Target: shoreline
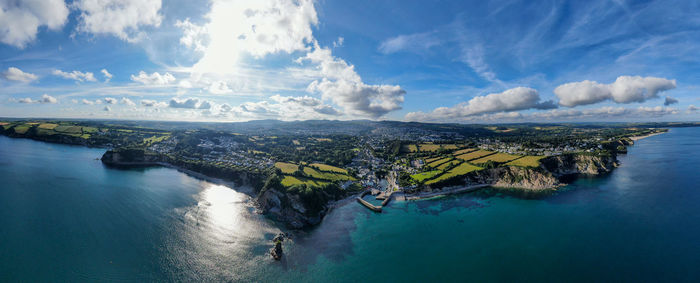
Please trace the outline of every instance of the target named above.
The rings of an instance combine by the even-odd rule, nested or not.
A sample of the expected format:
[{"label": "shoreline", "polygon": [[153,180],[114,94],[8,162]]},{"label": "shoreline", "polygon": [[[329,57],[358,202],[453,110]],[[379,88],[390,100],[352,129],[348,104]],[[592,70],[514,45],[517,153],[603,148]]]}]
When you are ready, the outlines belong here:
[{"label": "shoreline", "polygon": [[[407,195],[404,193],[403,197],[403,201],[411,201],[427,199],[440,197],[449,195],[462,193],[475,191],[487,187],[491,187],[491,184],[480,184],[476,185],[468,186],[455,189],[451,189],[447,191],[434,192],[426,193],[421,193],[414,195]],[[400,199],[395,199],[398,201]]]},{"label": "shoreline", "polygon": [[125,168],[134,167],[164,167],[176,170],[189,176],[196,179],[218,185],[223,185],[229,188],[245,194],[252,198],[252,188],[244,185],[238,186],[232,181],[228,181],[218,178],[208,176],[201,173],[197,172],[177,166],[171,164],[166,162],[128,162],[110,163],[106,163],[102,162],[104,165],[118,168],[121,167]]},{"label": "shoreline", "polygon": [[630,139],[636,142],[636,141],[653,136],[654,136],[658,135],[663,134],[668,132],[656,132],[658,133],[654,133],[642,136],[638,136],[630,137]]}]

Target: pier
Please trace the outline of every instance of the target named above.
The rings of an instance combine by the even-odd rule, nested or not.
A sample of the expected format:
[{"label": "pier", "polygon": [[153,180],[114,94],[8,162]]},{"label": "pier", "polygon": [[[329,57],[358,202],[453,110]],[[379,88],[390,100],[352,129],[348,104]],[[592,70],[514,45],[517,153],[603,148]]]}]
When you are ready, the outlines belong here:
[{"label": "pier", "polygon": [[371,210],[375,212],[382,212],[382,207],[384,206],[375,206],[363,199],[363,197],[370,193],[371,193],[371,191],[367,191],[363,193],[357,198],[357,200],[358,202]]}]

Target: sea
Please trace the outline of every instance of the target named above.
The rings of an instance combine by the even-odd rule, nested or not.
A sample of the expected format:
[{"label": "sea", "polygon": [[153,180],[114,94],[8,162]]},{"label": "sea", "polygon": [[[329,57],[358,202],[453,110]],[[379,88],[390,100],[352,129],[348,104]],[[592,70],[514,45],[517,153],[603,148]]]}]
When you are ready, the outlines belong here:
[{"label": "sea", "polygon": [[614,281],[651,282],[700,282],[700,128],[672,128],[670,132],[640,140],[619,158],[621,165],[610,174],[593,178],[579,178],[556,192],[534,193],[492,189],[427,200],[391,203],[382,213],[374,213],[351,200],[339,203],[316,228],[290,233],[291,239],[284,242],[284,258],[275,262],[268,254],[274,235],[286,231],[283,226],[256,212],[250,198],[239,188],[196,179],[174,169],[157,167],[130,169],[106,168],[99,160],[105,149],[45,143],[31,140],[0,137],[0,282],[142,282],[146,281],[303,282],[426,282],[545,281],[587,282]]}]

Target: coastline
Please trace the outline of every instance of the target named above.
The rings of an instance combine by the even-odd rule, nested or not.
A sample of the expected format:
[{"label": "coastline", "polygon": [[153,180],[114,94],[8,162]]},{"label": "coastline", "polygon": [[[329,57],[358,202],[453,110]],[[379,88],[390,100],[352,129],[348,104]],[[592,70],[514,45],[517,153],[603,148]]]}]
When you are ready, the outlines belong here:
[{"label": "coastline", "polygon": [[223,185],[229,188],[247,194],[250,198],[253,191],[251,187],[242,185],[238,186],[233,182],[224,180],[219,178],[212,177],[187,169],[177,166],[171,164],[166,162],[130,162],[108,163],[102,163],[106,165],[114,167],[122,167],[126,168],[139,166],[144,167],[154,166],[163,167],[174,169],[187,175],[194,178],[211,183],[219,185]]},{"label": "coastline", "polygon": [[[440,197],[455,194],[468,192],[475,191],[479,189],[492,186],[491,184],[479,184],[477,185],[467,186],[449,190],[445,191],[425,193],[419,193],[415,195],[410,196],[405,194],[403,196],[403,201],[412,201],[433,198]],[[401,199],[395,199],[398,201]]]},{"label": "coastline", "polygon": [[631,140],[636,141],[653,136],[663,134],[668,132],[656,132],[658,133],[654,133],[642,136],[638,136],[630,137]]}]

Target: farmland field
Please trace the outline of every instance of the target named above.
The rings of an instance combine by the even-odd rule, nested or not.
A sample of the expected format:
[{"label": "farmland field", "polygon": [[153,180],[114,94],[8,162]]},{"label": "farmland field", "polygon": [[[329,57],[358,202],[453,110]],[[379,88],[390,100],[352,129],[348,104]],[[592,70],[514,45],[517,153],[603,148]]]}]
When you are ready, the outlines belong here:
[{"label": "farmland field", "polygon": [[435,183],[452,178],[453,177],[463,175],[468,173],[471,172],[483,169],[483,168],[469,164],[470,163],[463,163],[458,166],[454,168],[434,179],[427,181],[426,184],[431,184]]},{"label": "farmland field", "polygon": [[441,146],[445,149],[451,150],[454,149],[456,149],[459,147],[457,145],[453,144],[445,144]]},{"label": "farmland field", "polygon": [[41,124],[37,127],[40,129],[52,130],[59,126],[58,124],[48,123],[45,123]]},{"label": "farmland field", "polygon": [[459,160],[455,160],[448,162],[444,163],[437,167],[437,169],[442,170],[444,170],[449,167],[458,164],[462,162]]},{"label": "farmland field", "polygon": [[525,167],[538,167],[540,164],[539,160],[540,160],[546,157],[547,156],[522,156],[524,157],[508,162],[506,165]]},{"label": "farmland field", "polygon": [[420,144],[419,147],[419,151],[424,152],[428,152],[437,151],[439,148],[440,150],[440,145],[434,144]]},{"label": "farmland field", "polygon": [[347,170],[337,167],[329,165],[318,163],[313,163],[308,166],[314,167],[322,171],[327,171],[345,174],[348,174]]},{"label": "farmland field", "polygon": [[86,133],[94,133],[98,131],[98,129],[94,127],[82,127],[82,131]]},{"label": "farmland field", "polygon": [[443,171],[438,170],[434,170],[432,171],[424,172],[416,174],[411,175],[411,179],[412,178],[417,181],[423,181],[423,180],[431,178],[441,173]]},{"label": "farmland field", "polygon": [[316,179],[320,179],[332,181],[336,181],[340,180],[342,181],[349,180],[353,180],[353,178],[347,175],[335,173],[331,173],[322,171],[319,171],[313,168],[309,167],[304,167],[303,172],[309,176]]},{"label": "farmland field", "polygon": [[298,170],[298,165],[284,162],[276,162],[274,166],[282,171],[282,173],[288,174],[292,174],[296,171]]},{"label": "farmland field", "polygon": [[80,126],[74,126],[62,125],[54,128],[54,131],[63,133],[74,134],[81,134],[82,132],[82,130]]},{"label": "farmland field", "polygon": [[474,159],[480,158],[494,153],[495,152],[483,150],[478,150],[473,152],[472,152],[459,155],[460,156],[455,156],[459,159],[461,159],[467,161]]},{"label": "farmland field", "polygon": [[424,161],[426,164],[431,163],[442,158],[443,157],[439,156],[437,157],[429,158],[424,160]]},{"label": "farmland field", "polygon": [[282,186],[289,187],[295,185],[305,184],[310,187],[319,187],[323,185],[327,185],[329,183],[328,182],[312,180],[312,179],[301,178],[290,176],[284,176],[284,177],[281,182]]},{"label": "farmland field", "polygon": [[14,127],[14,132],[18,134],[24,134],[29,130],[30,126],[26,125],[19,125]]},{"label": "farmland field", "polygon": [[432,167],[436,167],[452,159],[452,157],[447,157],[434,161],[428,164],[428,166]]},{"label": "farmland field", "polygon": [[418,150],[417,146],[414,144],[407,144],[409,145],[404,145],[403,148],[404,151],[413,152],[417,152]]},{"label": "farmland field", "polygon": [[453,155],[459,155],[467,153],[474,151],[478,150],[476,149],[478,148],[469,148],[460,150],[454,152]]},{"label": "farmland field", "polygon": [[492,161],[500,163],[508,162],[516,159],[522,156],[504,153],[497,153],[495,154],[490,155],[474,160],[470,162],[474,164],[479,164],[484,163],[490,161]]}]

